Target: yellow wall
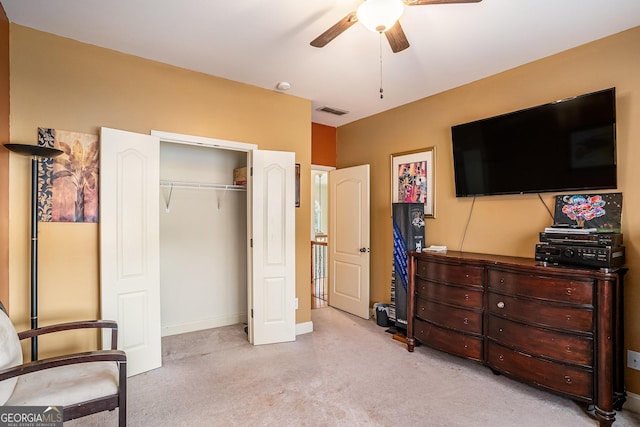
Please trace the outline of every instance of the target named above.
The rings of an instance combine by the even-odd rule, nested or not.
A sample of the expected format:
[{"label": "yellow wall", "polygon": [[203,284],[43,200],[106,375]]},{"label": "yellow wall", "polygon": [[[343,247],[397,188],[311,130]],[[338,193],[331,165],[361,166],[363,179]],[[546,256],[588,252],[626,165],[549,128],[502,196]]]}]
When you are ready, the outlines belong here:
[{"label": "yellow wall", "polygon": [[[148,134],[152,129],[257,144],[260,149],[291,151],[296,152],[296,162],[301,164],[301,188],[310,188],[311,134],[311,106],[308,100],[162,64],[11,24],[10,33],[11,111],[10,123],[11,142],[37,144],[37,127],[98,134],[101,126]],[[94,318],[99,316],[98,224],[39,223],[39,285],[40,324],[79,318]],[[12,154],[10,160],[10,286],[11,314],[20,329],[28,327],[29,309],[29,222],[30,162],[28,158]],[[296,292],[300,302],[296,320],[299,324],[311,320],[309,280],[310,262],[309,193],[301,192],[301,207],[296,209]],[[50,348],[40,345],[43,357]]]},{"label": "yellow wall", "polygon": [[[615,86],[617,93],[617,129],[618,191],[623,192],[622,228],[626,249],[627,264],[630,269],[625,286],[625,347],[640,352],[640,260],[640,216],[636,214],[640,208],[640,169],[637,164],[640,158],[640,26],[630,30],[404,106],[338,128],[337,163],[338,168],[367,163],[371,165],[371,226],[372,234],[371,301],[389,302],[392,250],[392,227],[390,213],[390,154],[432,146],[436,147],[435,219],[426,219],[426,244],[445,245],[454,250],[460,249],[465,225],[470,214],[472,198],[455,198],[450,127],[454,125],[597,90]],[[537,195],[477,197],[462,249],[466,251],[532,257],[539,232],[551,224],[551,219]],[[640,372],[626,369],[626,377],[629,390],[640,394]],[[553,207],[554,194],[543,194],[542,198],[548,206]]]}]

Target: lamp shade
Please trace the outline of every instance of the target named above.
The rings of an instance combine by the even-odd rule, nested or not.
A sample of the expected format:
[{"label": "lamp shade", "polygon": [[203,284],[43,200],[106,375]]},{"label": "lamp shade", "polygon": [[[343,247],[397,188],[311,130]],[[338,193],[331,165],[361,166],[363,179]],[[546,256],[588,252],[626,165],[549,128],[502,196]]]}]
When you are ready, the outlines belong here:
[{"label": "lamp shade", "polygon": [[359,6],[356,12],[358,20],[368,29],[374,32],[384,32],[391,28],[403,13],[404,7],[402,0],[367,0]]},{"label": "lamp shade", "polygon": [[8,143],[3,146],[13,152],[24,155],[40,157],[45,158],[52,158],[59,155],[63,153],[63,151],[55,148],[48,147],[28,144]]}]

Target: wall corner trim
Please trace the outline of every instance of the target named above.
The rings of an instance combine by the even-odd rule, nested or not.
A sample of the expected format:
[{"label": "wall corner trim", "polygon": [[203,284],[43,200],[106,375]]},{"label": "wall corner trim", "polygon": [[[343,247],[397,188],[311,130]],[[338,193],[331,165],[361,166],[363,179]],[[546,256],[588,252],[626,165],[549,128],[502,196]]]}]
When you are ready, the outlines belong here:
[{"label": "wall corner trim", "polygon": [[627,391],[627,399],[625,405],[624,404],[624,409],[637,414],[640,414],[640,395]]},{"label": "wall corner trim", "polygon": [[312,320],[307,322],[301,323],[296,323],[296,336],[308,333],[313,332],[313,324]]}]

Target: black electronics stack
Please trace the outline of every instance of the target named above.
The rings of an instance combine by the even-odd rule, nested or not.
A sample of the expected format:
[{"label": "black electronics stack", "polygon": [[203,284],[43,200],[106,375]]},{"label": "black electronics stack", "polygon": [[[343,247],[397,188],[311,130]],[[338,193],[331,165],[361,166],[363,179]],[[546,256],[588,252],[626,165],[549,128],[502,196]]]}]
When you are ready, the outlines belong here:
[{"label": "black electronics stack", "polygon": [[622,234],[610,232],[599,232],[595,229],[575,228],[564,226],[547,227],[544,232],[540,233],[540,243],[536,244],[535,253],[535,259],[542,262],[560,265],[572,265],[596,268],[609,269],[619,267],[625,264],[625,251]]}]

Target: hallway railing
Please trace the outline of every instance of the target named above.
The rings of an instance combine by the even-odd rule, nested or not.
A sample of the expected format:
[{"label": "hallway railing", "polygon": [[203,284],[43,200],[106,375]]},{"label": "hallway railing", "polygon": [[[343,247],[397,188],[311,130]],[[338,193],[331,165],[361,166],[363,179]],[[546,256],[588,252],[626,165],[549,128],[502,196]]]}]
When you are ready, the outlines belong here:
[{"label": "hallway railing", "polygon": [[319,308],[328,305],[328,260],[326,235],[317,235],[315,241],[311,241],[311,308]]}]

